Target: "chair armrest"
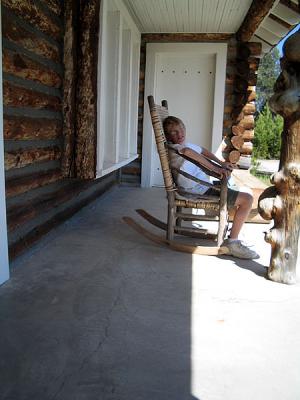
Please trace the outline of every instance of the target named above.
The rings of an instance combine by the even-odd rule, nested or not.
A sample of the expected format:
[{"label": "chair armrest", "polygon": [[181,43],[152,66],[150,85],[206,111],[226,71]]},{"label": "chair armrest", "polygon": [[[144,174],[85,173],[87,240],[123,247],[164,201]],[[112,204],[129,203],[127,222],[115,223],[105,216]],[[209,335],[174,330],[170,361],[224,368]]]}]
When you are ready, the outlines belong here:
[{"label": "chair armrest", "polygon": [[181,170],[177,168],[171,168],[172,171],[175,171],[188,179],[189,179],[201,184],[210,188],[214,188],[216,190],[220,191],[220,187],[218,186],[216,186],[209,182],[204,181],[193,176],[184,171]]},{"label": "chair armrest", "polygon": [[[167,144],[168,149],[176,153],[177,155],[190,162],[197,166],[201,169],[208,175],[216,178],[220,180],[221,180],[221,175],[212,171],[208,169],[200,163],[191,158],[180,153],[175,149],[169,145]],[[210,160],[208,160],[212,163],[217,164]]]}]

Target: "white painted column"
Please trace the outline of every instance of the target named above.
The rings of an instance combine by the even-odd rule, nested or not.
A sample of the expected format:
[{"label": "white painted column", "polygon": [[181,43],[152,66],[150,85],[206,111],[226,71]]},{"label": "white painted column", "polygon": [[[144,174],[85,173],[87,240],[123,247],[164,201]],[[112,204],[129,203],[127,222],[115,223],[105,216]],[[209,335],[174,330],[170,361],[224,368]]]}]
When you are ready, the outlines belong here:
[{"label": "white painted column", "polygon": [[2,38],[1,15],[1,0],[0,2],[0,34],[1,38],[0,43],[0,55],[1,59],[0,68],[0,285],[4,282],[9,279],[8,247],[7,238],[6,209],[5,192],[4,158],[4,151],[3,128],[3,104],[2,81]]}]

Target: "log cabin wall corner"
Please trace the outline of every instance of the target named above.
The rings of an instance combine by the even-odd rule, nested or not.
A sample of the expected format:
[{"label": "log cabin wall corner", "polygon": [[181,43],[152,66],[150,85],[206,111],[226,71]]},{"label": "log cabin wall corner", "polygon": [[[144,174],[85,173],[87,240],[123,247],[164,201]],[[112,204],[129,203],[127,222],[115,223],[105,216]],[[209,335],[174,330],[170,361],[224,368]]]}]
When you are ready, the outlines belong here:
[{"label": "log cabin wall corner", "polygon": [[[82,3],[81,25],[90,35],[84,35],[83,29],[78,38],[81,48],[87,51],[78,54],[78,61],[69,75],[64,76],[65,69],[66,51],[73,50],[66,47],[64,12],[74,11],[74,7],[78,2],[70,0],[64,2],[57,0],[38,0],[34,2],[27,0],[2,0],[3,75],[4,135],[7,219],[10,256],[12,259],[26,249],[43,235],[117,182],[117,172],[113,172],[100,179],[66,179],[66,176],[89,178],[95,177],[95,124],[96,100],[92,95],[95,87],[96,73],[87,83],[87,70],[92,73],[97,66],[97,50],[92,39],[96,36],[100,0],[89,2],[89,8]],[[76,81],[82,85],[81,89],[71,85],[70,101],[66,108],[66,89],[70,89],[66,78],[70,79],[72,84]],[[72,125],[72,138],[66,138],[67,127],[66,120]],[[75,103],[82,113],[75,120]],[[73,15],[74,23],[78,23],[77,15]],[[89,150],[85,153],[79,150],[84,147]],[[76,168],[82,171],[82,175],[76,172]],[[70,115],[65,111],[70,106]]]}]

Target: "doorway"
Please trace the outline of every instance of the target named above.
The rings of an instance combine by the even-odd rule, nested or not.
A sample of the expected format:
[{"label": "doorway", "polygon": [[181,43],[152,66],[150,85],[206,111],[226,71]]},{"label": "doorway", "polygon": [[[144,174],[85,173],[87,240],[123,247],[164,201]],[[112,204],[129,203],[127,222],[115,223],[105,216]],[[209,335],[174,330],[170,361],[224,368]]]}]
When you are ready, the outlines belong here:
[{"label": "doorway", "polygon": [[160,164],[152,131],[150,116],[147,104],[147,96],[152,93],[157,103],[167,98],[169,106],[170,113],[182,119],[185,123],[187,130],[187,140],[205,147],[215,152],[222,139],[222,131],[224,100],[226,58],[227,44],[181,43],[172,44],[168,43],[158,44],[147,44],[147,56],[145,90],[145,98],[142,170],[142,187],[157,186],[163,186],[163,181]]}]

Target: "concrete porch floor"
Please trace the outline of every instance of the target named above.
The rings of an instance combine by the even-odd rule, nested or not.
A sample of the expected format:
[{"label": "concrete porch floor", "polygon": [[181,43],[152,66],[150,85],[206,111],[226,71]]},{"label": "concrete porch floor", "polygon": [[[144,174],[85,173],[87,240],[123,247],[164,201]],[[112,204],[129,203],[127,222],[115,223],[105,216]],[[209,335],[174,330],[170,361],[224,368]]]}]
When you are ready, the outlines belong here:
[{"label": "concrete porch floor", "polygon": [[159,217],[163,215],[161,208],[165,206],[164,192],[160,189],[120,188],[114,189],[84,209],[69,221],[50,233],[37,245],[13,264],[11,280],[0,287],[0,336],[0,400],[139,400],[295,400],[300,398],[300,285],[286,286],[269,281],[265,278],[269,257],[269,247],[264,241],[262,232],[269,226],[248,224],[244,227],[244,235],[252,240],[262,258],[254,261],[239,260],[228,257],[209,257],[179,253],[160,247],[140,236],[121,221],[123,215],[134,215],[134,208],[143,208]]}]

